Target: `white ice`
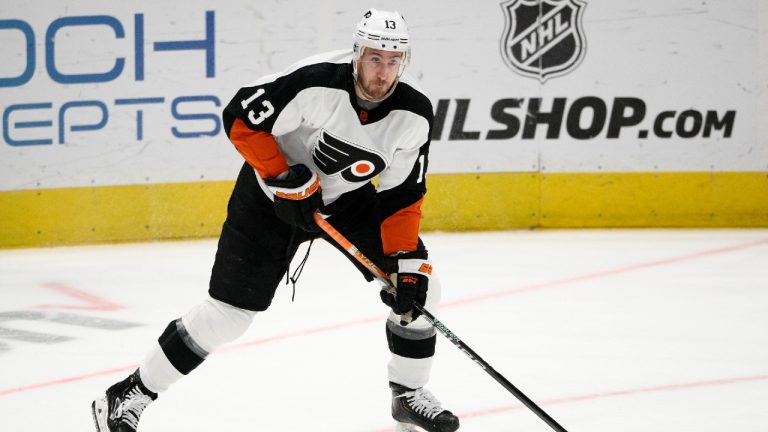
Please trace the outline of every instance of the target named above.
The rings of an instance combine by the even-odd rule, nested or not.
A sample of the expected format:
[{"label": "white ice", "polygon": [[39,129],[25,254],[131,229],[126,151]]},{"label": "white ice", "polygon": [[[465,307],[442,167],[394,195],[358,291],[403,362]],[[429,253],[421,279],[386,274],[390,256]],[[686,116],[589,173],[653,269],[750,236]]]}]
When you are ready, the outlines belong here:
[{"label": "white ice", "polygon": [[[588,230],[584,231],[522,231],[483,233],[426,233],[424,237],[443,282],[444,298],[436,317],[570,432],[728,431],[761,432],[768,430],[768,230]],[[189,241],[0,251],[0,431],[93,431],[89,404],[106,387],[131,372],[168,323],[181,315],[205,296],[216,245],[215,240]],[[145,411],[139,431],[346,431],[383,432],[392,430],[386,372],[385,306],[380,303],[375,283],[367,284],[341,254],[323,242],[317,242],[291,302],[291,286],[281,286],[269,311],[259,314],[245,336],[210,356],[201,366],[170,389]],[[462,431],[550,431],[549,427],[440,334],[430,390],[461,418]],[[83,324],[88,317],[138,324],[124,329],[106,329]],[[44,339],[33,342],[19,330],[33,332]],[[70,317],[76,324],[54,322],[55,317]],[[54,335],[71,338],[55,343]]]}]

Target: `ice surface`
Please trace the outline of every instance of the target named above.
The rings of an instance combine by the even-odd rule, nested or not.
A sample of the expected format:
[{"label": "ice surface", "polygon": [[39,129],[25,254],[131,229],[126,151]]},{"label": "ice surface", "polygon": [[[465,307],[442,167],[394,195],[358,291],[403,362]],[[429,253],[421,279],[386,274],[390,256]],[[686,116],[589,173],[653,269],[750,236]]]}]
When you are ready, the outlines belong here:
[{"label": "ice surface", "polygon": [[[518,231],[494,233],[427,233],[424,237],[444,287],[443,303],[434,314],[481,356],[571,432],[725,431],[764,432],[768,417],[768,230],[592,230],[584,231]],[[216,244],[215,240],[0,251],[0,430],[8,432],[54,430],[93,431],[89,403],[104,389],[133,370],[162,330],[205,296]],[[144,412],[140,431],[392,431],[386,373],[385,306],[379,302],[376,284],[367,284],[340,253],[321,241],[314,247],[292,303],[290,285],[279,288],[271,309],[258,315],[246,335],[210,356],[204,364],[165,393]],[[437,357],[429,389],[462,419],[462,431],[549,431],[547,426],[443,337],[438,335]]]}]

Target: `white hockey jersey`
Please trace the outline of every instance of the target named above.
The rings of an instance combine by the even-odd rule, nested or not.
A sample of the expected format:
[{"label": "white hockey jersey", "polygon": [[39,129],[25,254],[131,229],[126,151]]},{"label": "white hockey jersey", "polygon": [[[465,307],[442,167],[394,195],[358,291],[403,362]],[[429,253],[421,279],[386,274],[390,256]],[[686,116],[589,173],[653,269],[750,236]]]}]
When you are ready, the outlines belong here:
[{"label": "white hockey jersey", "polygon": [[[273,177],[292,165],[305,164],[318,174],[325,204],[331,207],[344,194],[359,188],[378,176],[377,191],[382,203],[382,237],[386,253],[402,250],[414,250],[417,242],[421,202],[426,191],[425,178],[433,115],[432,104],[407,75],[403,75],[394,92],[374,109],[367,110],[358,105],[352,76],[351,49],[322,54],[305,59],[281,73],[263,77],[241,88],[224,111],[224,124],[229,138],[261,178]],[[271,196],[261,180],[262,189]]]}]

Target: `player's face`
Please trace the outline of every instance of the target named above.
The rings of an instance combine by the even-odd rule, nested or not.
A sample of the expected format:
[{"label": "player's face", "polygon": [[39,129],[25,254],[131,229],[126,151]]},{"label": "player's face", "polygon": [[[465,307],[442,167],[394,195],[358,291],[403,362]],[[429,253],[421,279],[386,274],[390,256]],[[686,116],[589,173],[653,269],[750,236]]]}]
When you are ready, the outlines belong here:
[{"label": "player's face", "polygon": [[373,100],[377,100],[385,96],[395,81],[399,72],[402,59],[403,53],[366,48],[358,63],[358,84],[367,95]]}]

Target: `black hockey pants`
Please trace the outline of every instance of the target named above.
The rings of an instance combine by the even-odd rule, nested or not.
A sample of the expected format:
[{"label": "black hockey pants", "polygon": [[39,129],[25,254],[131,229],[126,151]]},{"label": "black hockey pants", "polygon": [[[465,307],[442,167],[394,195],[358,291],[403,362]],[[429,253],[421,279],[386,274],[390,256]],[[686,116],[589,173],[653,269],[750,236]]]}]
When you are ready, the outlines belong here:
[{"label": "black hockey pants", "polygon": [[[323,238],[338,248],[337,244],[323,233],[310,233],[282,222],[275,214],[272,202],[259,186],[254,170],[245,162],[240,172],[228,204],[227,215],[219,241],[208,292],[211,297],[236,307],[254,311],[263,311],[268,308],[300,244],[312,239]],[[379,209],[375,189],[370,182],[359,189],[344,195],[326,209],[325,213],[331,215],[328,221],[370,259],[386,270],[382,249]],[[369,282],[372,278],[368,271],[353,259],[348,257]]]}]

